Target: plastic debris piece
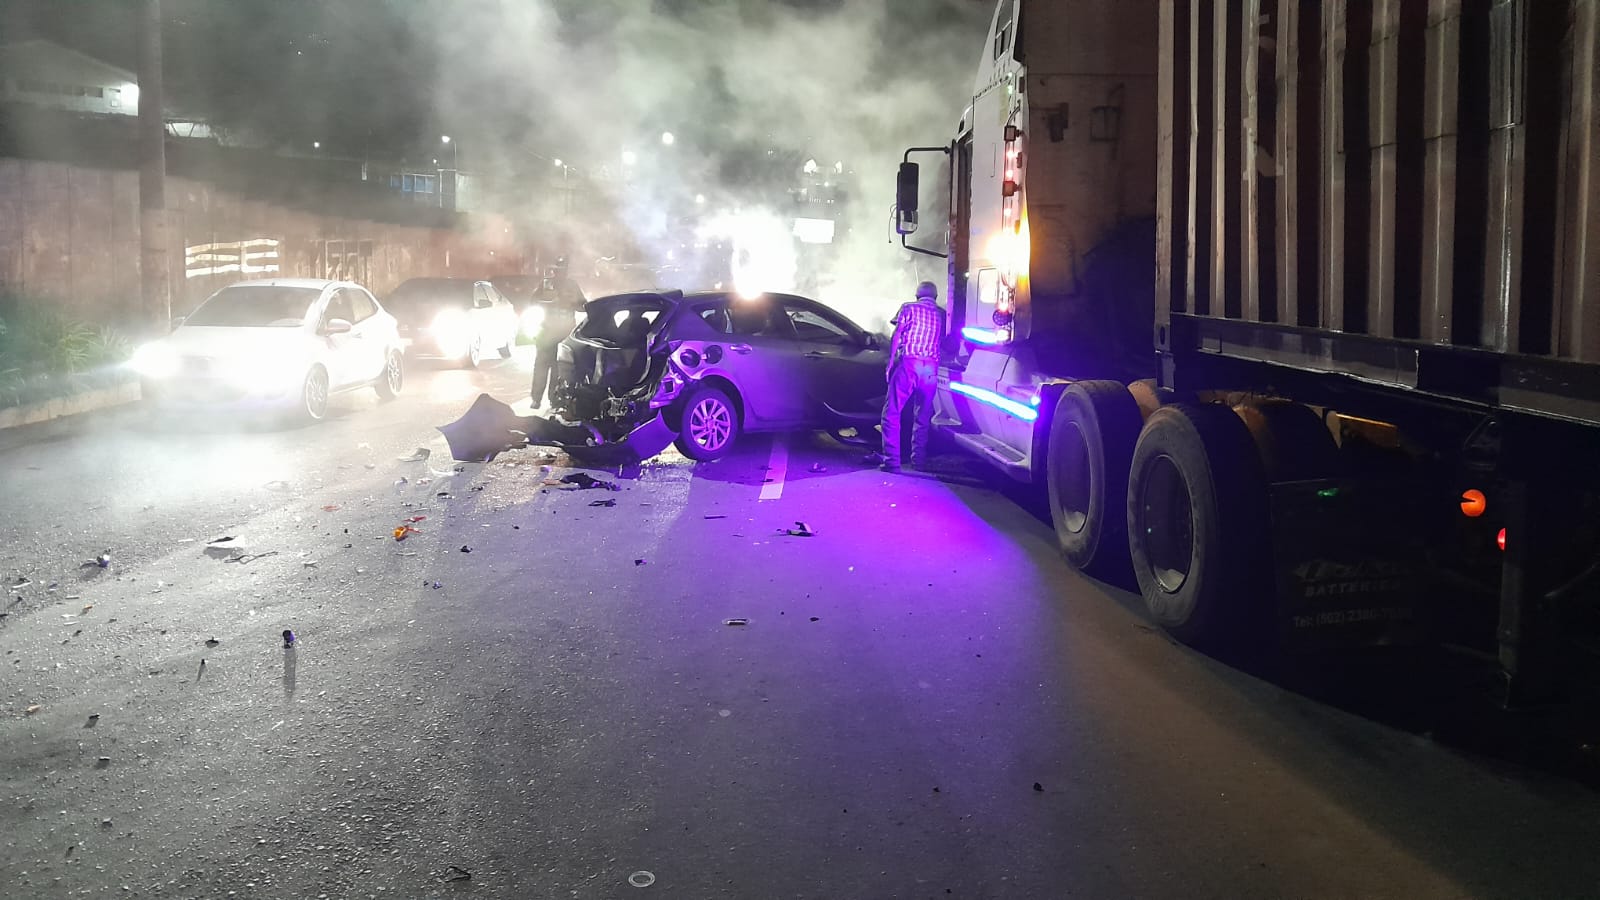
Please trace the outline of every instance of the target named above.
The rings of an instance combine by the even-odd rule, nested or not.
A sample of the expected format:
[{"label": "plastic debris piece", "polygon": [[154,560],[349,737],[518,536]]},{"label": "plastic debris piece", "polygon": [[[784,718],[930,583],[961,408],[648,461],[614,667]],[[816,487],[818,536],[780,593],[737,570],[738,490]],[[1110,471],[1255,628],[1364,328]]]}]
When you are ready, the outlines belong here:
[{"label": "plastic debris piece", "polygon": [[638,558],[634,560],[634,566],[642,566],[647,564],[647,560],[642,558]]},{"label": "plastic debris piece", "polygon": [[225,563],[233,563],[248,564],[262,558],[265,558],[279,555],[279,551],[274,550],[255,554],[242,554],[230,557],[224,560]]},{"label": "plastic debris piece", "polygon": [[110,756],[98,756],[96,762],[96,768],[105,768],[109,766],[112,760]]},{"label": "plastic debris piece", "polygon": [[745,626],[749,624],[749,620],[747,618],[739,617],[737,618],[730,618],[722,620],[725,626]]},{"label": "plastic debris piece", "polygon": [[724,519],[728,517],[723,514],[716,514],[714,515],[707,515],[703,516],[704,519],[709,520],[720,519]]},{"label": "plastic debris piece", "polygon": [[86,613],[94,608],[94,604],[85,604],[82,609],[82,613]]},{"label": "plastic debris piece", "polygon": [[815,536],[816,532],[806,523],[802,521],[795,521],[795,527],[784,530],[784,533],[790,536],[807,537]]},{"label": "plastic debris piece", "polygon": [[408,523],[414,524],[425,520],[429,517],[426,515],[415,515],[404,520]]},{"label": "plastic debris piece", "polygon": [[404,462],[418,462],[427,460],[431,454],[430,448],[418,447],[411,455],[399,457],[398,460]]},{"label": "plastic debris piece", "polygon": [[207,541],[207,545],[218,545],[228,543],[234,541],[236,538],[230,535],[226,535]]},{"label": "plastic debris piece", "polygon": [[204,641],[204,645],[209,648],[214,648],[220,644],[220,640],[213,638],[209,638]]},{"label": "plastic debris piece", "polygon": [[267,482],[264,486],[267,490],[282,491],[287,491],[291,489],[290,484],[284,480],[279,479]]},{"label": "plastic debris piece", "polygon": [[444,881],[451,882],[470,881],[473,877],[471,872],[461,867],[454,865],[450,865],[442,877]]},{"label": "plastic debris piece", "polygon": [[639,888],[643,888],[651,886],[655,881],[655,876],[651,872],[644,870],[640,870],[634,872],[629,875],[627,880],[630,885]]},{"label": "plastic debris piece", "polygon": [[392,533],[395,541],[403,541],[412,534],[420,533],[420,530],[415,528],[408,524],[402,524],[394,529]]},{"label": "plastic debris piece", "polygon": [[406,477],[402,476],[393,483],[396,488],[402,488],[410,482]]},{"label": "plastic debris piece", "polygon": [[111,563],[111,558],[109,553],[103,553],[95,558],[95,564],[100,568],[107,568]]},{"label": "plastic debris piece", "polygon": [[1035,782],[1033,785],[1033,790],[1036,792],[1043,792],[1044,789],[1041,783]]},{"label": "plastic debris piece", "polygon": [[291,629],[284,629],[282,632],[283,647],[290,648],[295,644],[297,637]]},{"label": "plastic debris piece", "polygon": [[597,488],[613,491],[621,491],[621,486],[613,482],[597,479],[584,472],[576,472],[563,476],[559,481],[560,483],[575,485],[581,490]]},{"label": "plastic debris piece", "polygon": [[322,507],[322,511],[329,512],[337,511],[342,508],[339,506],[341,505],[331,504],[329,505],[325,505]]},{"label": "plastic debris piece", "polygon": [[823,465],[820,463],[814,463],[810,466],[808,471],[814,473],[824,473],[828,471],[827,467]]},{"label": "plastic debris piece", "polygon": [[42,705],[34,704],[25,708],[25,715],[32,715],[38,712],[42,709]]},{"label": "plastic debris piece", "polygon": [[466,545],[462,545],[459,552],[464,553],[468,553],[472,552],[470,547]]},{"label": "plastic debris piece", "polygon": [[811,616],[810,618],[809,616],[809,621],[814,622],[819,621],[820,617],[816,616]]},{"label": "plastic debris piece", "polygon": [[615,498],[604,499],[591,501],[588,505],[591,507],[615,507],[617,502]]}]

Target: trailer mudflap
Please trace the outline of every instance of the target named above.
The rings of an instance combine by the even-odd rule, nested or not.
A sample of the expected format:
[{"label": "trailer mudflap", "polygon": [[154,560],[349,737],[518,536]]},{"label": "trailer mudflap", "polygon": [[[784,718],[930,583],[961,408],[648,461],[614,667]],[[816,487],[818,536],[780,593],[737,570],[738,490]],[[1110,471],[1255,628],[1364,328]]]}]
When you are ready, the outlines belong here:
[{"label": "trailer mudflap", "polygon": [[1401,486],[1368,480],[1332,479],[1274,484],[1269,491],[1276,580],[1276,620],[1284,647],[1306,649],[1417,643],[1426,636],[1431,585],[1421,539],[1423,529],[1413,492]]}]

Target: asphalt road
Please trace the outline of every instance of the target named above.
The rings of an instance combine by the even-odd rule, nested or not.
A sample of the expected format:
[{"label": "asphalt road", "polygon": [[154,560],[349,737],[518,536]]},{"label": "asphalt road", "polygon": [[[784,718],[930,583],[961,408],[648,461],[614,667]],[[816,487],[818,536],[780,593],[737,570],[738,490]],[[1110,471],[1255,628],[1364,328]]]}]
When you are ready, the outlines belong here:
[{"label": "asphalt road", "polygon": [[[1055,558],[1050,532],[1024,502],[953,458],[935,476],[881,474],[823,436],[750,437],[731,459],[696,466],[672,455],[615,481],[617,492],[550,485],[570,469],[525,450],[455,471],[436,432],[483,389],[509,400],[523,392],[524,363],[510,360],[476,372],[414,372],[400,401],[345,397],[328,423],[284,432],[209,422],[156,426],[131,410],[0,435],[0,579],[0,896],[677,898],[1600,897],[1600,796],[1572,779],[1471,752],[1340,709],[1171,643],[1144,621],[1131,594],[1072,574]],[[413,516],[419,532],[398,543],[391,531]],[[400,462],[418,446],[434,451],[428,462]]]}]

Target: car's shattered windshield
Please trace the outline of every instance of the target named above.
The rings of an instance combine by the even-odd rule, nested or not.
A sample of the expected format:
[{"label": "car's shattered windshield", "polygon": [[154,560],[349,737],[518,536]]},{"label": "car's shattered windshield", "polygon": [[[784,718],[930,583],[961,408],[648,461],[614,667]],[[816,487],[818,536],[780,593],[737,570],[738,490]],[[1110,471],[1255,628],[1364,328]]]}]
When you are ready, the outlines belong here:
[{"label": "car's shattered windshield", "polygon": [[271,285],[228,287],[214,295],[191,314],[184,324],[195,326],[252,327],[296,327],[303,324],[311,306],[321,293],[315,289]]}]

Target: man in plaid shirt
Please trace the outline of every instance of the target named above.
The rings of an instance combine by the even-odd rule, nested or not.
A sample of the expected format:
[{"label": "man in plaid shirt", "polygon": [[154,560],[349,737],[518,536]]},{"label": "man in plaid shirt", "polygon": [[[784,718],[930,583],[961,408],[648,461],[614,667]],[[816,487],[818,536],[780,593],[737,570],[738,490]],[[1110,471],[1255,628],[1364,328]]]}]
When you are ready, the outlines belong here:
[{"label": "man in plaid shirt", "polygon": [[924,281],[917,287],[915,302],[903,304],[891,322],[896,325],[890,349],[888,369],[888,390],[882,420],[883,460],[879,468],[889,472],[898,472],[901,467],[900,439],[903,415],[908,402],[914,402],[915,408],[911,461],[916,467],[926,467],[928,442],[932,424],[937,359],[944,328],[944,312],[936,305],[937,291],[934,283]]}]

